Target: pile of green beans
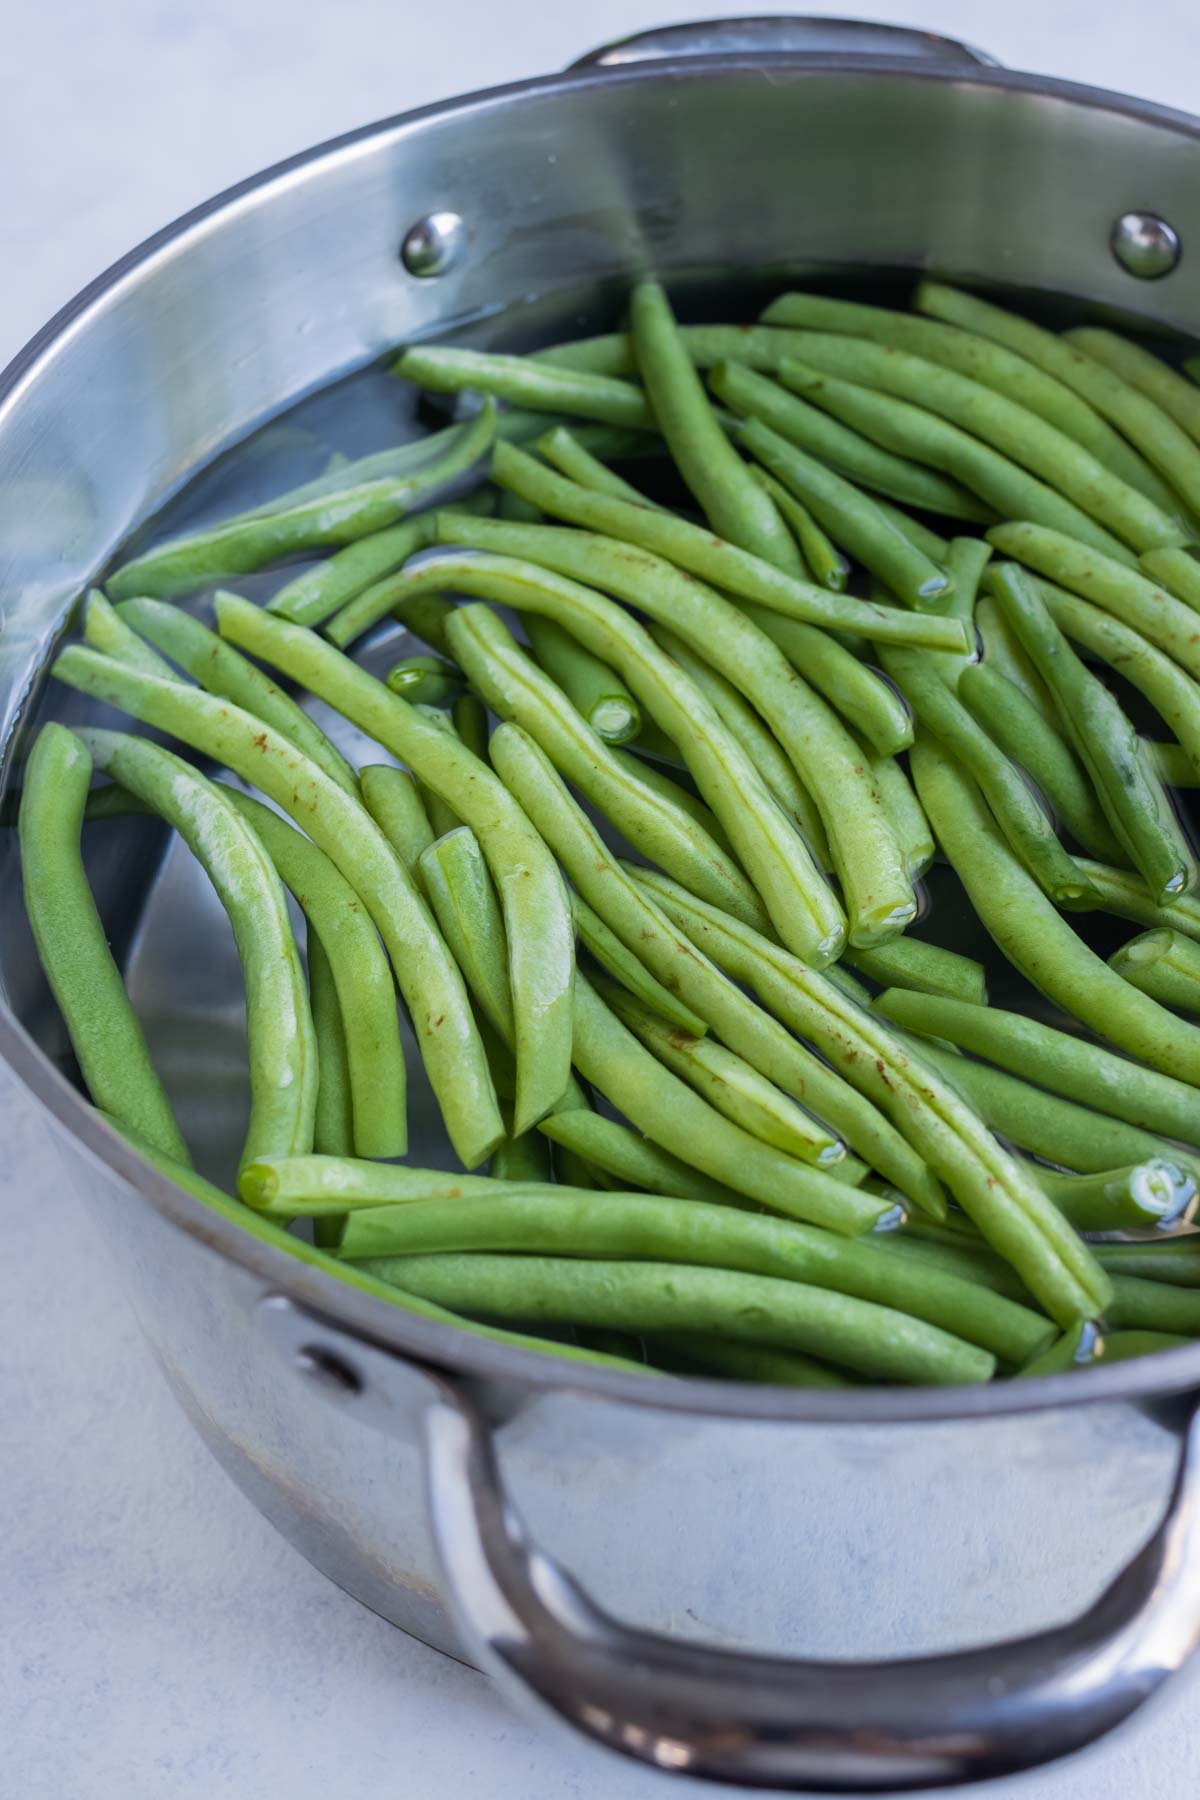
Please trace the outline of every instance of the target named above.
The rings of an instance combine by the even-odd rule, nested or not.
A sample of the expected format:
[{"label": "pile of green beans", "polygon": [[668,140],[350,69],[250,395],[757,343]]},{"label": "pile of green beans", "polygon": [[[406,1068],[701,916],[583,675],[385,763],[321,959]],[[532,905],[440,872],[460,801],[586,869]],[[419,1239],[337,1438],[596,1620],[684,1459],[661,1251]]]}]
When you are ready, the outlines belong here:
[{"label": "pile of green beans", "polygon": [[[1200,879],[1175,790],[1200,784],[1200,611],[1200,400],[1186,373],[1107,329],[1054,333],[981,300],[923,281],[908,311],[800,291],[779,296],[756,325],[679,323],[665,288],[650,278],[633,286],[626,331],[522,354],[422,342],[397,356],[398,381],[465,401],[466,421],[329,471],[266,505],[141,551],[84,598],[80,636],[53,663],[59,681],[145,724],[263,795],[261,800],[141,735],[46,722],[28,750],[18,820],[28,920],[84,1086],[107,1120],[201,1201],[377,1298],[560,1357],[621,1369],[825,1387],[1028,1379],[1180,1347],[1200,1338]],[[227,908],[244,973],[250,1122],[231,1199],[195,1173],[87,881],[90,835],[153,813],[177,831]],[[407,1012],[457,1167],[409,1164],[401,1006]],[[216,584],[277,566],[280,581],[261,606]]]}]

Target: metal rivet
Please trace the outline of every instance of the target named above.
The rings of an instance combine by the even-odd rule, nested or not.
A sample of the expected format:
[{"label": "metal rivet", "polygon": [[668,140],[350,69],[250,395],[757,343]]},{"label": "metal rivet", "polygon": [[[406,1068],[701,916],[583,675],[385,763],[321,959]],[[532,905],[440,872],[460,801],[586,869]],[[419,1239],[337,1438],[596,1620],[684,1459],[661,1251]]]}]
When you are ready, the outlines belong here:
[{"label": "metal rivet", "polygon": [[293,1359],[295,1368],[332,1397],[348,1397],[357,1395],[362,1391],[363,1383],[357,1371],[337,1355],[318,1346],[306,1346],[296,1352]]},{"label": "metal rivet", "polygon": [[1147,212],[1131,211],[1120,216],[1114,224],[1110,241],[1114,256],[1131,275],[1143,280],[1160,278],[1170,273],[1178,264],[1182,247],[1178,234],[1170,224],[1159,216]]},{"label": "metal rivet", "polygon": [[466,227],[460,215],[449,211],[432,212],[416,221],[405,235],[400,249],[401,260],[409,273],[419,278],[435,277],[446,273],[458,260],[466,244]]}]

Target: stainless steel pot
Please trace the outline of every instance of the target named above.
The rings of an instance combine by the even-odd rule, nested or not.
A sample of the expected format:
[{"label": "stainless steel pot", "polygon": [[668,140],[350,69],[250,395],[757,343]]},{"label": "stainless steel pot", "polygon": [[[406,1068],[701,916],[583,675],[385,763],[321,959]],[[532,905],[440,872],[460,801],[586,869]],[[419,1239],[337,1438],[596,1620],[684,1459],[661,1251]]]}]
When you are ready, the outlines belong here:
[{"label": "stainless steel pot", "polygon": [[[106,1129],[54,1066],[63,1049],[30,950],[11,859],[3,870],[1,1054],[31,1089],[125,1274],[147,1336],[181,1402],[235,1480],[316,1565],[403,1629],[474,1662],[590,1737],[646,1764],[758,1787],[894,1793],[1028,1768],[1073,1751],[1116,1726],[1182,1664],[1200,1638],[1200,1535],[1195,1412],[1200,1346],[1082,1376],[978,1391],[807,1393],[620,1376],[498,1347],[346,1291],[179,1192]],[[772,18],[672,29],[599,51],[565,74],[449,103],[365,130],[269,171],[185,218],[115,267],[55,320],[6,373],[0,403],[0,680],[6,780],[11,780],[47,656],[79,590],[129,530],[210,454],[305,393],[410,335],[488,312],[529,334],[592,317],[643,263],[676,276],[930,267],[954,279],[1059,295],[1182,331],[1200,311],[1200,123],[1125,98],[1001,71],[958,44],[888,28]],[[149,869],[122,843],[95,863],[97,890],[165,1049],[194,1058],[236,1010],[236,968],[224,984],[202,892],[176,858]],[[202,975],[187,952],[204,935]]]}]

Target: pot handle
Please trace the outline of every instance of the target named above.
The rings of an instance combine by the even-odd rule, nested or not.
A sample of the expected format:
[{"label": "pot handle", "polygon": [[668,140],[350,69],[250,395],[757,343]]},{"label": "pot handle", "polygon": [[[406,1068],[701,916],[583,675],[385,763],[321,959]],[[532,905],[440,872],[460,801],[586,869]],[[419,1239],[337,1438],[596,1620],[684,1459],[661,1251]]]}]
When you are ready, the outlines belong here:
[{"label": "pot handle", "polygon": [[867,21],[784,15],[725,19],[671,25],[636,33],[590,51],[569,66],[573,72],[669,59],[745,55],[814,56],[833,55],[909,61],[922,66],[965,69],[997,66],[994,58],[956,39],[910,28]]},{"label": "pot handle", "polygon": [[632,1628],[606,1615],[553,1559],[529,1541],[504,1489],[489,1428],[463,1396],[445,1386],[425,1414],[431,1520],[440,1560],[470,1658],[508,1687],[602,1745],[660,1769],[742,1786],[806,1793],[894,1794],[994,1777],[1034,1768],[1087,1746],[1127,1718],[1190,1656],[1200,1640],[1200,1411],[1189,1419],[1170,1503],[1151,1539],[1088,1611],[1069,1623],[1028,1637],[955,1654],[882,1662],[820,1662],[743,1653]]}]

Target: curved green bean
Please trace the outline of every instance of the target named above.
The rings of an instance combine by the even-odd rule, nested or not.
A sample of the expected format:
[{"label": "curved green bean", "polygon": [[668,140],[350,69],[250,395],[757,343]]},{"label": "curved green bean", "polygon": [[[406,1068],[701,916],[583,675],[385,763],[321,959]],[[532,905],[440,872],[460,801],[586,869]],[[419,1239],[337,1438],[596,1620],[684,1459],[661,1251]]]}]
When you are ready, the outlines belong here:
[{"label": "curved green bean", "polygon": [[80,838],[93,764],[88,748],[75,733],[54,722],[43,725],[26,759],[18,825],[25,907],[42,967],[64,1020],[83,1078],[94,1103],[114,1120],[119,1129],[186,1165],[191,1161],[113,955],[89,885],[81,853]]},{"label": "curved green bean", "polygon": [[251,1110],[242,1156],[246,1163],[264,1154],[305,1154],[312,1148],[318,1077],[316,1043],[306,985],[280,877],[255,831],[240,818],[225,793],[183,760],[150,740],[86,727],[78,732],[96,767],[145,801],[177,831],[208,875],[231,921],[245,983]]},{"label": "curved green bean", "polygon": [[[646,754],[640,754],[634,749],[617,746],[612,748],[616,761],[642,786],[650,788],[676,808],[683,811],[706,831],[721,852],[735,865],[736,859],[727,835],[713,812],[692,788],[670,774]],[[766,919],[760,901],[755,908],[757,916]],[[686,765],[681,762],[678,766],[681,775],[687,777]]]},{"label": "curved green bean", "polygon": [[912,722],[903,700],[877,672],[853,654],[828,633],[746,601],[739,609],[772,640],[795,669],[880,756],[894,755],[912,742]]},{"label": "curved green bean", "polygon": [[1166,1159],[1154,1159],[1120,1169],[1090,1174],[1066,1174],[1042,1168],[1036,1171],[1039,1182],[1071,1223],[1082,1232],[1107,1232],[1170,1228],[1191,1218],[1197,1203],[1197,1185],[1194,1177]]},{"label": "curved green bean", "polygon": [[557,867],[515,802],[485,764],[469,752],[455,734],[433,727],[421,714],[312,633],[248,605],[221,596],[217,609],[219,630],[300,681],[412,767],[414,774],[437,794],[476,832],[498,888],[507,931],[516,1028],[518,1088],[514,1129],[525,1131],[561,1098],[569,1076],[574,935],[566,893]]},{"label": "curved green bean", "polygon": [[630,301],[630,324],[636,361],[653,412],[676,467],[714,530],[724,538],[790,574],[800,576],[804,570],[797,548],[771,497],[753,479],[715,417],[705,388],[682,341],[665,291],[659,283],[645,279],[634,286]]},{"label": "curved green bean", "polygon": [[[262,670],[230,646],[220,636],[177,607],[157,600],[140,598],[121,602],[116,612],[141,637],[147,638],[197,681],[207,692],[226,698],[278,729],[349,794],[357,796],[359,786],[353,769],[311,717]],[[172,673],[165,663],[155,672]]]},{"label": "curved green bean", "polygon": [[607,974],[667,1024],[696,1038],[703,1038],[708,1028],[705,1021],[653,975],[642,960],[633,953],[581,896],[572,894],[572,911],[581,942]]},{"label": "curved green bean", "polygon": [[1094,908],[1149,928],[1163,928],[1177,930],[1192,938],[1200,938],[1200,899],[1189,893],[1160,903],[1153,898],[1141,877],[1132,871],[1081,858],[1080,862],[1097,897],[1091,904]]},{"label": "curved green bean", "polygon": [[166,661],[155,652],[117,611],[98,589],[88,592],[85,604],[83,637],[85,642],[94,648],[144,672],[159,676],[171,676],[174,672]]},{"label": "curved green bean", "polygon": [[1126,383],[1146,395],[1195,441],[1200,443],[1200,395],[1189,380],[1152,352],[1115,332],[1095,327],[1080,327],[1062,333],[1066,342],[1102,364]]},{"label": "curved green bean", "polygon": [[938,945],[904,935],[873,951],[849,952],[845,958],[855,970],[887,988],[912,989],[924,994],[944,997],[979,1007],[987,1006],[987,988],[983,964]]},{"label": "curved green bean", "polygon": [[395,376],[430,391],[449,393],[470,392],[490,395],[516,406],[551,413],[566,413],[608,424],[647,430],[656,429],[656,421],[645,394],[634,383],[600,375],[563,369],[525,357],[477,351],[454,346],[418,344],[404,350],[390,368]]},{"label": "curved green bean", "polygon": [[641,714],[636,701],[615,672],[594,656],[554,619],[530,614],[524,622],[536,660],[586,720],[598,737],[607,744],[622,745],[637,737],[641,726]]},{"label": "curved green bean", "polygon": [[174,735],[234,770],[242,779],[260,788],[307,831],[355,888],[379,930],[411,1014],[421,1052],[455,1149],[468,1167],[484,1159],[504,1133],[490,1074],[459,971],[397,854],[363,808],[281,735],[230,702],[128,669],[74,644],[61,652],[52,669],[57,678]]},{"label": "curved green bean", "polygon": [[657,505],[591,453],[566,426],[556,426],[539,438],[533,446],[539,454],[562,474],[581,485],[642,505],[653,507]]},{"label": "curved green bean", "polygon": [[[1200,1013],[1200,945],[1177,931],[1162,928],[1144,933],[1128,942],[1109,958],[1110,966],[1127,981],[1164,1005],[1193,1013]],[[1200,1139],[1200,1101],[1198,1097],[1194,1136]]]},{"label": "curved green bean", "polygon": [[805,570],[821,586],[836,592],[845,591],[850,570],[848,561],[839,551],[808,508],[791,492],[763,468],[751,464],[749,473],[770,497],[795,538]]},{"label": "curved green bean", "polygon": [[1139,559],[1139,568],[1154,581],[1160,583],[1178,599],[1195,609],[1200,609],[1200,563],[1189,550],[1175,547],[1166,547],[1144,553]]},{"label": "curved green bean", "polygon": [[959,622],[872,604],[800,581],[699,526],[672,514],[632,504],[579,487],[505,443],[493,454],[492,479],[540,505],[545,512],[570,524],[647,549],[729,593],[752,600],[805,622],[866,637],[877,643],[896,642],[950,650],[965,648],[968,638]]},{"label": "curved green bean", "polygon": [[988,1380],[996,1367],[993,1356],[934,1327],[873,1303],[775,1278],[675,1264],[613,1262],[465,1253],[387,1259],[385,1277],[427,1299],[494,1318],[517,1317],[643,1332],[693,1330],[815,1354],[871,1376],[922,1384]]},{"label": "curved green bean", "polygon": [[583,1108],[554,1114],[539,1123],[538,1130],[555,1145],[569,1150],[606,1174],[617,1178],[618,1184],[685,1200],[745,1208],[748,1201],[727,1185],[712,1179],[615,1120]]}]

